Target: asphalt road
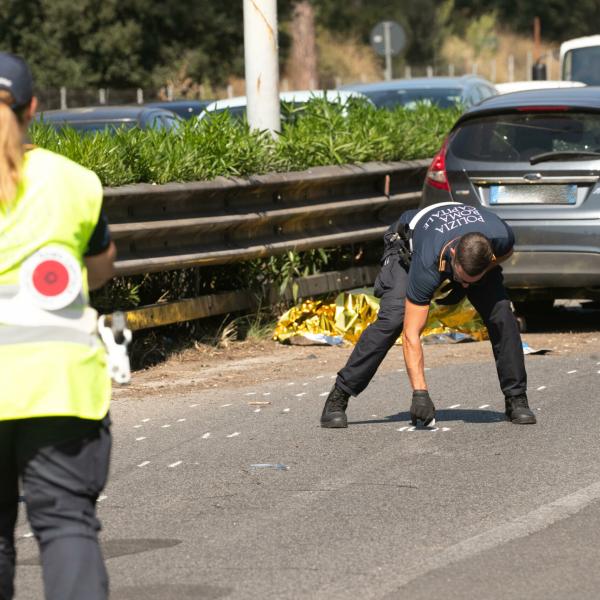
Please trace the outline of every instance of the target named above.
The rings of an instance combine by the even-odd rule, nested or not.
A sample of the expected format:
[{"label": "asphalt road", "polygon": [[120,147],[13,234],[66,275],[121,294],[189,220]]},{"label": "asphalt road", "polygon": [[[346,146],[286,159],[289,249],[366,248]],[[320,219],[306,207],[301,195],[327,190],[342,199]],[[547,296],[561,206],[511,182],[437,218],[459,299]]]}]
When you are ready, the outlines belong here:
[{"label": "asphalt road", "polygon": [[[438,411],[437,430],[412,429],[408,421],[409,387],[404,371],[379,374],[361,397],[350,402],[348,430],[323,430],[318,422],[324,399],[333,382],[334,373],[298,380],[269,381],[243,390],[221,387],[185,396],[153,394],[142,400],[115,401],[112,410],[115,442],[111,479],[98,508],[104,527],[102,538],[114,600],[279,599],[499,599],[597,599],[600,587],[598,531],[600,524],[600,396],[600,343],[596,340],[581,354],[565,356],[527,356],[530,402],[539,419],[536,426],[516,426],[506,422],[493,364],[461,364],[431,368],[427,376]],[[36,546],[23,519],[19,522],[17,600],[42,599]]]}]

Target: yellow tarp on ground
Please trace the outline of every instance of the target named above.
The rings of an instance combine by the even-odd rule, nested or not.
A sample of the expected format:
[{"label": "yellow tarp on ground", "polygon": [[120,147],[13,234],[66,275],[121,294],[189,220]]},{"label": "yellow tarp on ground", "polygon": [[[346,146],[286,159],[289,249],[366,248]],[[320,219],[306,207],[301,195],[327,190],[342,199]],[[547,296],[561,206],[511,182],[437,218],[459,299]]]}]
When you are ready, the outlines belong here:
[{"label": "yellow tarp on ground", "polygon": [[[325,304],[320,301],[308,300],[292,308],[280,317],[274,333],[274,339],[283,342],[289,342],[299,338],[325,343],[339,343],[343,340],[355,344],[366,327],[375,320],[379,307],[379,300],[371,294],[371,290],[361,289],[339,294],[334,304]],[[488,339],[487,331],[481,318],[466,298],[458,304],[449,306],[439,305],[433,302],[430,309],[427,324],[423,334],[424,341],[441,341],[438,336],[453,334],[461,334],[477,341]],[[401,343],[400,337],[396,343]],[[455,341],[448,337],[448,341]]]}]

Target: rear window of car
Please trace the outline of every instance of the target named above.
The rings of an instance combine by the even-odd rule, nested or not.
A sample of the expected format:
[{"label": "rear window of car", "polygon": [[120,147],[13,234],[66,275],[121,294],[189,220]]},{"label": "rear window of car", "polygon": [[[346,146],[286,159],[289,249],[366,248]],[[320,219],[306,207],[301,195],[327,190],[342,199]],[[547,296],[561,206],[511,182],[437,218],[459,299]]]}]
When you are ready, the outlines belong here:
[{"label": "rear window of car", "polygon": [[398,106],[402,106],[408,108],[414,108],[417,103],[424,103],[430,105],[435,105],[441,108],[450,108],[455,106],[461,102],[461,89],[456,88],[446,89],[439,89],[425,88],[423,89],[404,89],[380,91],[364,92],[373,102],[378,108],[394,108]]},{"label": "rear window of car", "polygon": [[573,112],[548,112],[530,113],[525,112],[517,114],[499,115],[469,120],[462,124],[451,140],[450,147],[452,153],[461,159],[487,162],[527,162],[534,156],[547,152],[580,151],[600,152],[600,114]]}]

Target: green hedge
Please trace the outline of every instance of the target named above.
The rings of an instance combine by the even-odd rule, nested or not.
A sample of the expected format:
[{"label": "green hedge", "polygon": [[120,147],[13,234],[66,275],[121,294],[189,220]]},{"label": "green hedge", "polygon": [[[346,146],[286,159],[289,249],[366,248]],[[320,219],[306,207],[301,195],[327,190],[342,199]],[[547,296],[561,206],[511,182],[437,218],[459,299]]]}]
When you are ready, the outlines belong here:
[{"label": "green hedge", "polygon": [[406,160],[430,157],[435,153],[461,111],[422,105],[413,110],[399,109],[392,111],[378,109],[360,100],[345,106],[331,104],[316,98],[303,111],[284,110],[282,132],[275,140],[266,132],[251,131],[246,122],[234,121],[227,112],[205,120],[184,122],[177,132],[130,130],[119,130],[113,133],[103,132],[82,136],[70,128],[58,133],[48,126],[38,123],[31,126],[30,135],[33,143],[62,154],[95,171],[107,187],[141,182],[158,183],[207,180],[219,176],[245,176],[270,172],[297,171],[320,165],[336,165],[361,162]]}]

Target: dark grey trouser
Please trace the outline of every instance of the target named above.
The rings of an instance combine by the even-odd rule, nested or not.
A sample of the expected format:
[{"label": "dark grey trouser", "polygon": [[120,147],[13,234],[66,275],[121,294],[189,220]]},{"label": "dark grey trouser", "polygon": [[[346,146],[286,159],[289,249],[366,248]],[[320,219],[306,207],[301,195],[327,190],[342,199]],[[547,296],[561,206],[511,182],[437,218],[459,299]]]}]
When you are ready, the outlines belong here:
[{"label": "dark grey trouser", "polygon": [[[361,393],[368,385],[388,352],[398,338],[402,330],[404,317],[404,307],[408,275],[398,261],[391,257],[387,264],[384,263],[375,283],[375,293],[381,297],[378,317],[363,333],[344,367],[338,373],[336,385],[350,395],[355,396]],[[486,324],[492,345],[501,389],[505,396],[515,396],[526,392],[527,381],[521,340],[517,322],[511,310],[510,302],[503,284],[502,270],[498,267],[486,274],[481,281],[467,288],[467,296]]]},{"label": "dark grey trouser", "polygon": [[0,421],[0,600],[9,600],[14,596],[15,552],[14,531],[17,517],[19,478],[22,486],[29,522],[40,549],[46,600],[105,600],[108,596],[108,578],[97,537],[101,525],[96,516],[96,501],[107,480],[111,446],[110,421],[108,417],[101,421],[90,421],[67,417],[59,417]]}]

